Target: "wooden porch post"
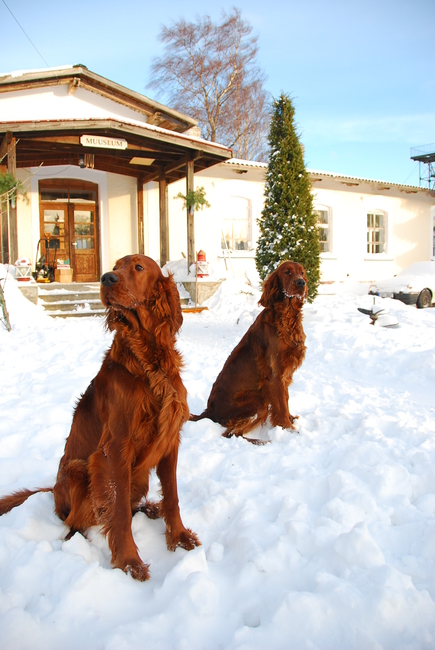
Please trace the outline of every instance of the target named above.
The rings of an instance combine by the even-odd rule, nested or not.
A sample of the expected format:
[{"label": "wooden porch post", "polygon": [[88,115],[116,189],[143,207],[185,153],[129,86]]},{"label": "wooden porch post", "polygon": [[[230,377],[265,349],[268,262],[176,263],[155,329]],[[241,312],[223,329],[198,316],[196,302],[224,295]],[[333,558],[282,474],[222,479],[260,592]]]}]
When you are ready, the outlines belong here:
[{"label": "wooden porch post", "polygon": [[[4,264],[10,263],[9,246],[9,211],[6,201],[2,201],[0,208],[1,216],[1,262]],[[0,146],[0,161],[2,174],[8,171],[7,165],[3,162],[7,155],[9,150],[9,146],[13,135],[9,132],[4,135],[4,136]]]},{"label": "wooden porch post", "polygon": [[[195,261],[195,245],[194,222],[194,210],[193,206],[187,207],[187,242],[188,264],[188,273],[190,268],[190,267]],[[186,195],[189,195],[190,191],[194,192],[194,160],[188,157],[186,165]]]},{"label": "wooden porch post", "polygon": [[160,167],[159,186],[159,204],[160,226],[160,266],[164,266],[170,259],[169,242],[169,229],[168,206],[168,194],[166,177],[164,168]]},{"label": "wooden porch post", "polygon": [[137,203],[138,225],[138,253],[144,256],[144,249],[145,251],[144,242],[144,201],[143,182],[142,178],[137,178]]},{"label": "wooden porch post", "polygon": [[2,201],[0,206],[1,218],[1,263],[5,264],[9,263],[9,236],[8,213],[7,205],[6,201]]},{"label": "wooden porch post", "polygon": [[[14,206],[10,205],[9,214],[9,231],[10,253],[10,258],[9,263],[14,264],[18,257],[18,243],[17,220],[17,213],[16,200]],[[8,157],[8,172],[16,178],[16,139],[12,137],[8,146],[7,159]]]}]

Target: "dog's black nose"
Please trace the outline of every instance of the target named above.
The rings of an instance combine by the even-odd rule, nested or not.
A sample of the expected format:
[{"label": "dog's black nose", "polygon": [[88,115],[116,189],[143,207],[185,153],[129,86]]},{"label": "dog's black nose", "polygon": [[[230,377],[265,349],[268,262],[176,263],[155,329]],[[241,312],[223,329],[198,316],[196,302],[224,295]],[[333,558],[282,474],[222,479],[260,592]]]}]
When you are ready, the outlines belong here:
[{"label": "dog's black nose", "polygon": [[306,284],[304,279],[301,278],[296,281],[296,286],[299,288],[301,288],[305,286],[305,284]]},{"label": "dog's black nose", "polygon": [[106,287],[109,287],[118,282],[118,278],[114,273],[110,272],[104,274],[101,278],[101,284]]}]

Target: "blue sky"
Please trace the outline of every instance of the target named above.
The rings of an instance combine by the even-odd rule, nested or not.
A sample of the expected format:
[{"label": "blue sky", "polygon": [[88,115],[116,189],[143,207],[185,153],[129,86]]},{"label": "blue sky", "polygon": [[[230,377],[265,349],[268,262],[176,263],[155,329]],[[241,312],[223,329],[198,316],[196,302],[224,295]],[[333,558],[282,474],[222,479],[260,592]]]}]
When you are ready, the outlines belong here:
[{"label": "blue sky", "polygon": [[[419,185],[419,165],[410,159],[410,147],[435,143],[435,0],[268,0],[220,1],[212,5],[193,1],[166,0],[160,4],[154,0],[77,0],[73,1],[46,0],[42,3],[26,0],[0,0],[0,23],[2,27],[1,72],[78,63],[86,65],[89,69],[131,89],[157,99],[155,92],[147,88],[152,57],[163,52],[158,40],[159,28],[181,17],[191,21],[199,14],[209,13],[213,19],[219,19],[222,11],[237,6],[259,36],[258,63],[267,75],[266,89],[275,97],[282,91],[288,92],[294,101],[301,139],[305,146],[307,168],[399,183]],[[35,47],[29,41],[6,7],[5,1]]]}]

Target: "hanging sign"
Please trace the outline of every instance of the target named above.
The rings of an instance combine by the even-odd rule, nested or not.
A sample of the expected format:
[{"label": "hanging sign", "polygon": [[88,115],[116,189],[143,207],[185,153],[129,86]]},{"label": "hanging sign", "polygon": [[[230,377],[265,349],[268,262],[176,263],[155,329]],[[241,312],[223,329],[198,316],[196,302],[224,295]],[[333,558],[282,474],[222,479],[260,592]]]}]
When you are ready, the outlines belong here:
[{"label": "hanging sign", "polygon": [[113,138],[103,136],[89,135],[81,135],[80,141],[83,146],[104,148],[113,149],[117,149],[121,150],[126,149],[128,145],[127,141],[123,139]]}]

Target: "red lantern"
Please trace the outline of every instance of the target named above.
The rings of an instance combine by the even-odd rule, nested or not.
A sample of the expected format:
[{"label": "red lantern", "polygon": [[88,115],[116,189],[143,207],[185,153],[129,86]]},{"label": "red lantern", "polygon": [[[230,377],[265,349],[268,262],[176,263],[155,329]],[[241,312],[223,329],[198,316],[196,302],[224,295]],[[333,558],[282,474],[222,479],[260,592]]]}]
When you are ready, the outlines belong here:
[{"label": "red lantern", "polygon": [[206,260],[206,253],[202,250],[200,250],[197,254],[197,277],[201,277],[208,276],[209,274],[208,263]]}]

